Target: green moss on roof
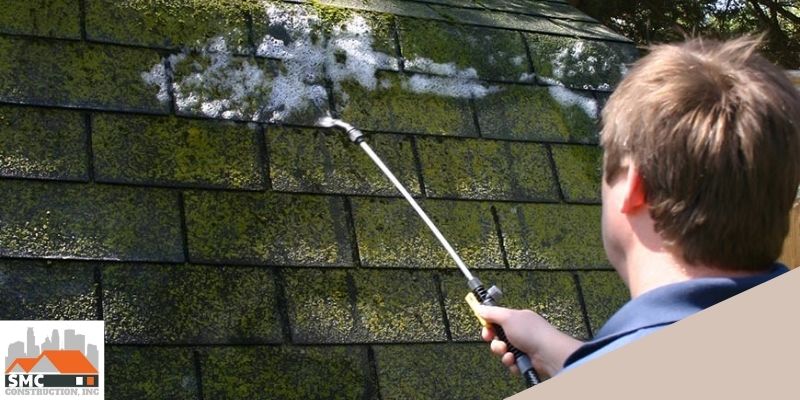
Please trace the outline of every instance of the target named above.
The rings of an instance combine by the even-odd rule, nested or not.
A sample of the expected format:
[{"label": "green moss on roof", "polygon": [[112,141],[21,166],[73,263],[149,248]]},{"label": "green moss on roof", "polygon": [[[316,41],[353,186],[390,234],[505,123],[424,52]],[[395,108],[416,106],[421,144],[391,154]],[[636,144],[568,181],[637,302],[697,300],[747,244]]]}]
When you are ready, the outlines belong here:
[{"label": "green moss on roof", "polygon": [[498,12],[487,10],[470,9],[449,7],[437,5],[430,5],[438,14],[449,21],[516,30],[560,34],[565,34],[566,30],[550,20],[546,18],[516,13]]},{"label": "green moss on roof", "polygon": [[602,151],[599,147],[587,146],[553,145],[551,148],[563,194],[567,202],[581,202],[600,203],[600,185],[602,177]]},{"label": "green moss on roof", "polygon": [[116,399],[147,399],[166,398],[180,400],[193,400],[199,398],[199,385],[196,378],[192,349],[188,348],[105,346],[105,378],[104,389],[106,397]]},{"label": "green moss on roof", "polygon": [[80,26],[80,7],[78,2],[72,1],[32,0],[5,0],[0,11],[0,32],[16,34],[21,34],[61,38],[80,39],[81,35]]},{"label": "green moss on roof", "polygon": [[[344,343],[441,341],[446,339],[441,311],[436,294],[437,290],[433,277],[429,273],[402,271],[340,271],[314,270],[285,270],[288,311],[293,341],[297,343]],[[429,295],[420,297],[418,293],[426,293]]]},{"label": "green moss on roof", "polygon": [[87,107],[133,111],[166,112],[168,108],[166,103],[160,103],[156,96],[159,89],[146,85],[141,76],[143,71],[149,71],[152,66],[161,62],[161,56],[156,52],[151,50],[68,42],[54,42],[39,40],[0,37],[0,54],[4,55],[0,63],[0,100],[11,102],[32,103],[76,107]]},{"label": "green moss on roof", "polygon": [[522,0],[474,0],[479,4],[489,9],[519,13],[537,15],[559,18],[566,18],[576,20],[591,22],[596,22],[594,19],[576,9],[572,6],[554,1]]},{"label": "green moss on roof", "polygon": [[369,271],[361,270],[351,272],[357,292],[356,309],[358,322],[363,330],[363,341],[392,342],[426,342],[447,340],[435,282],[431,274],[417,271]]},{"label": "green moss on roof", "polygon": [[[477,101],[477,113],[482,135],[491,138],[538,141],[597,143],[596,116],[591,116],[578,105],[561,105],[551,94],[548,88],[518,85],[504,85],[502,90]],[[575,94],[583,97],[588,101],[595,101],[589,94]]]},{"label": "green moss on roof", "polygon": [[176,193],[163,190],[101,185],[71,184],[28,181],[0,180],[0,244],[0,255],[14,257],[109,259],[174,262],[183,260],[183,246],[181,237],[178,199]]},{"label": "green moss on roof", "polygon": [[354,294],[353,284],[348,284],[348,273],[343,270],[333,270],[329,271],[300,269],[292,270],[287,269],[282,272],[285,287],[287,302],[287,312],[292,335],[292,341],[296,343],[344,343],[352,341],[358,335],[351,298]]},{"label": "green moss on roof", "polygon": [[596,23],[579,21],[559,21],[554,21],[560,28],[565,30],[568,35],[584,38],[606,40],[626,43],[632,43],[631,40],[615,32],[604,25]]},{"label": "green moss on roof", "polygon": [[399,345],[375,346],[375,355],[378,366],[378,377],[382,400],[405,399],[493,399],[504,398],[524,389],[520,378],[511,375],[499,361],[490,353],[488,344],[452,344],[432,344],[409,346]]},{"label": "green moss on roof", "polygon": [[[494,284],[503,291],[504,295],[500,302],[501,306],[522,309],[530,309],[538,313],[563,332],[579,338],[587,338],[588,334],[582,315],[577,289],[572,274],[568,272],[499,271],[482,271],[477,274],[487,289]],[[454,340],[480,341],[481,326],[464,299],[469,290],[462,274],[452,271],[442,277],[442,286],[451,335]]]},{"label": "green moss on roof", "polygon": [[324,399],[377,399],[374,387],[376,383],[369,373],[366,351],[360,347],[341,347],[337,346],[315,347],[286,347],[267,347],[213,348],[205,350],[202,362],[203,386],[204,396],[215,399],[283,399],[287,400]]},{"label": "green moss on roof", "polygon": [[249,53],[253,51],[247,40],[247,12],[259,10],[259,0],[238,0],[216,1],[186,0],[173,1],[159,0],[129,0],[125,1],[103,0],[86,0],[86,27],[87,37],[94,40],[150,46],[172,48],[185,46],[202,48],[211,37],[223,37],[230,47],[240,53]]},{"label": "green moss on roof", "polygon": [[345,23],[353,15],[353,11],[349,9],[326,5],[319,1],[315,0],[310,1],[311,6],[316,12],[319,15],[320,19],[330,26],[340,25]]},{"label": "green moss on roof", "polygon": [[350,265],[352,261],[349,232],[346,226],[343,199],[336,197],[310,196],[267,193],[200,192],[185,193],[185,204],[188,242],[190,259],[198,262],[297,265]]},{"label": "green moss on roof", "polygon": [[438,138],[422,138],[418,140],[423,179],[427,194],[432,197],[528,201],[532,200],[547,201],[558,200],[558,192],[549,161],[546,149],[539,144],[484,140],[465,140]]},{"label": "green moss on roof", "polygon": [[529,65],[524,44],[519,33],[511,31],[456,25],[420,19],[402,18],[399,22],[400,43],[405,61],[406,70],[419,72],[442,73],[428,63],[451,64],[463,70],[473,68],[482,79],[517,81],[523,73],[529,72]]},{"label": "green moss on roof", "polygon": [[4,320],[93,320],[97,318],[98,299],[96,295],[97,286],[94,277],[94,269],[92,265],[69,262],[56,262],[36,260],[0,260],[0,292],[4,298],[0,305],[0,317]]},{"label": "green moss on roof", "polygon": [[0,176],[69,180],[88,180],[88,153],[86,147],[86,131],[82,113],[34,108],[0,106]]},{"label": "green moss on roof", "polygon": [[615,312],[630,299],[630,292],[616,272],[592,271],[578,272],[578,274],[583,296],[585,301],[588,316],[592,331],[595,335],[603,325],[611,316]]},{"label": "green moss on roof", "polygon": [[[406,201],[400,200],[359,199],[352,199],[354,221],[360,257],[363,265],[380,267],[445,268],[455,267],[453,261]],[[466,263],[473,266],[484,268],[503,268],[503,262],[496,230],[489,204],[470,202],[436,201],[423,201],[421,205]]]},{"label": "green moss on roof", "polygon": [[262,189],[265,184],[257,129],[252,125],[211,122],[184,119],[105,114],[98,114],[92,119],[95,178],[102,181],[188,186],[194,185],[241,189]]},{"label": "green moss on roof", "polygon": [[106,323],[106,341],[112,343],[235,343],[248,342],[265,343],[281,341],[281,326],[278,317],[274,279],[270,271],[262,268],[240,268],[182,265],[107,265],[102,270],[104,319]]},{"label": "green moss on roof", "polygon": [[423,4],[408,2],[399,2],[391,0],[318,0],[317,2],[324,5],[348,8],[352,9],[390,14],[431,19],[442,19],[439,15],[430,9],[427,5]]},{"label": "green moss on roof", "polygon": [[342,84],[342,92],[337,95],[337,106],[342,118],[365,130],[389,131],[403,133],[419,133],[441,135],[476,136],[471,109],[466,99],[444,97],[431,94],[417,94],[403,88],[405,77],[389,72],[378,72],[379,87],[372,91],[366,89],[354,82],[348,81]]},{"label": "green moss on roof", "polygon": [[608,267],[602,243],[600,222],[601,206],[554,205],[538,204],[503,204],[497,206],[505,246],[511,268],[542,268],[571,269]]},{"label": "green moss on roof", "polygon": [[627,65],[636,60],[637,50],[632,44],[616,43],[537,34],[525,34],[530,49],[534,68],[539,77],[548,80],[554,80],[572,88],[611,90],[620,81],[627,70]]},{"label": "green moss on roof", "polygon": [[[335,193],[392,196],[399,196],[397,190],[361,149],[349,141],[342,131],[268,127],[266,134],[270,165],[269,170],[273,189],[281,191]],[[420,194],[413,151],[413,139],[407,136],[376,134],[368,137],[368,142],[386,164],[412,194]]]}]

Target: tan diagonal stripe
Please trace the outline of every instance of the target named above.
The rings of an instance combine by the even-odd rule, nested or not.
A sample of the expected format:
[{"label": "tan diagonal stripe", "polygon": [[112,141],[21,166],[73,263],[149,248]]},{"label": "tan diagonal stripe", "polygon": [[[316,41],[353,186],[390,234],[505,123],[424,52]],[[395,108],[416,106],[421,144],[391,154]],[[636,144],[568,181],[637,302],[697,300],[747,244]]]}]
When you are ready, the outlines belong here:
[{"label": "tan diagonal stripe", "polygon": [[796,310],[800,300],[800,268],[655,333],[645,338],[510,398],[514,400],[545,399],[682,399],[800,399],[800,389],[798,385],[800,353],[800,313]]}]

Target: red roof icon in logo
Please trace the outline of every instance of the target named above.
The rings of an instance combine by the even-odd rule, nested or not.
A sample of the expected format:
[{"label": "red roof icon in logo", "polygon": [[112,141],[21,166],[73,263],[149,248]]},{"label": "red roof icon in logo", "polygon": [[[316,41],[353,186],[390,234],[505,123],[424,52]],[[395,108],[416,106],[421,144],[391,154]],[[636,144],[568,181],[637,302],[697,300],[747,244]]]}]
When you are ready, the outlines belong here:
[{"label": "red roof icon in logo", "polygon": [[17,367],[21,368],[26,374],[35,369],[38,364],[44,360],[46,360],[62,374],[98,374],[97,370],[90,362],[80,350],[47,350],[35,358],[27,358],[19,357],[6,369],[5,373],[9,373]]}]

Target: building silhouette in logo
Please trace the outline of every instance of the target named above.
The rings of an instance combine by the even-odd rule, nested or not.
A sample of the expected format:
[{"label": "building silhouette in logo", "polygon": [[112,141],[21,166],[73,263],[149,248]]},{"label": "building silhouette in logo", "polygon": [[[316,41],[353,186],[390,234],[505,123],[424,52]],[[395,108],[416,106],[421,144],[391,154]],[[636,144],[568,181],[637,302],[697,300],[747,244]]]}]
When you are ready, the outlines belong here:
[{"label": "building silhouette in logo", "polygon": [[98,370],[99,352],[97,346],[93,344],[86,344],[86,335],[77,334],[73,329],[65,329],[63,347],[61,345],[59,331],[54,329],[50,335],[41,344],[37,344],[33,328],[27,328],[26,343],[20,341],[9,344],[8,355],[5,360],[5,368],[6,380],[10,374],[46,374],[49,382],[55,383],[47,386],[98,386]]}]

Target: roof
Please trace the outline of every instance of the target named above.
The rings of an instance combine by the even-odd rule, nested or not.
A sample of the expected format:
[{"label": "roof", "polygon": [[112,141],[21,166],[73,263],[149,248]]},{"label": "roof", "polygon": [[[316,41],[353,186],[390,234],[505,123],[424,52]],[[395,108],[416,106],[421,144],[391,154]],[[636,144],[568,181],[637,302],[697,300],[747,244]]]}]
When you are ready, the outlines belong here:
[{"label": "roof", "polygon": [[6,373],[12,370],[18,364],[25,372],[29,372],[34,369],[38,363],[45,359],[49,360],[58,371],[63,374],[95,374],[99,372],[88,360],[80,350],[45,350],[37,358],[18,358],[6,369]]},{"label": "roof", "polygon": [[0,305],[1,319],[105,319],[107,394],[112,398],[408,398],[499,398],[522,389],[480,343],[478,326],[463,301],[467,286],[437,242],[366,156],[340,133],[318,128],[318,117],[330,111],[366,131],[374,148],[422,204],[477,276],[502,288],[508,306],[532,308],[577,337],[589,337],[628,294],[606,260],[600,239],[599,202],[600,150],[597,146],[597,113],[637,52],[630,42],[562,1],[504,0],[457,1],[341,0],[282,2],[254,0],[131,0],[40,1],[12,1],[0,11],[0,289],[11,301]]}]

